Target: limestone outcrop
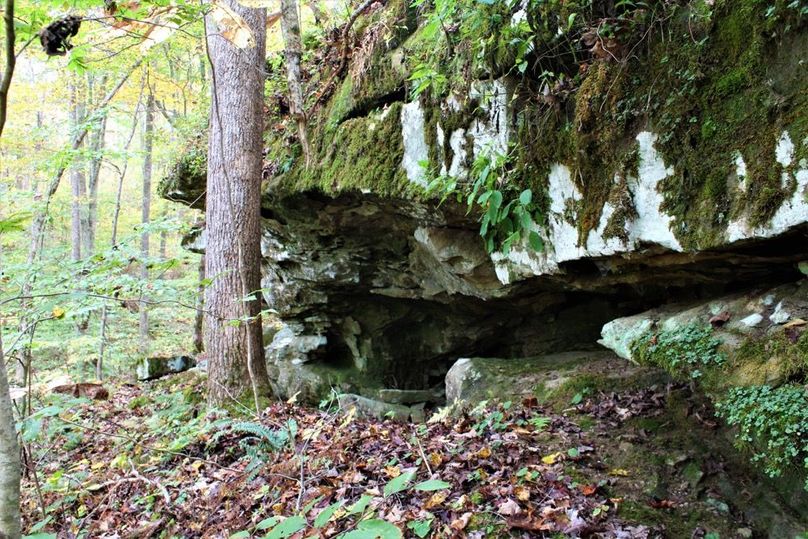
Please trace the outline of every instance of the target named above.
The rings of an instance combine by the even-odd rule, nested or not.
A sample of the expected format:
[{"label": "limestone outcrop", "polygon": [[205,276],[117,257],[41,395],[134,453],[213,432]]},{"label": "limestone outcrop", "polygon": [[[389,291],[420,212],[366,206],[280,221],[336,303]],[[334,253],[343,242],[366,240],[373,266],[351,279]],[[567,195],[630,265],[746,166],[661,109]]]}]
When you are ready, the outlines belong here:
[{"label": "limestone outcrop", "polygon": [[[486,46],[480,50],[461,27],[449,55],[446,41],[427,37],[425,14],[402,1],[376,6],[357,22],[354,54],[346,69],[317,98],[309,114],[312,165],[307,167],[280,105],[271,102],[263,203],[264,296],[280,321],[266,336],[268,366],[279,394],[318,402],[334,390],[373,399],[385,390],[417,391],[443,387],[445,375],[458,358],[525,358],[599,349],[600,329],[608,322],[674,302],[700,302],[799,281],[808,253],[808,78],[799,61],[808,44],[804,21],[789,10],[780,14],[780,32],[754,2],[718,2],[708,11],[685,5],[683,15],[647,22],[643,10],[622,15],[633,22],[621,31],[623,56],[573,43],[574,50],[555,55],[551,69],[544,65],[548,43],[559,48],[558,28],[541,28],[540,21],[572,20],[581,40],[596,21],[568,16],[573,7],[480,6]],[[160,191],[197,208],[205,204],[199,141],[195,141]],[[519,58],[512,43],[523,36],[531,42],[529,57]],[[203,234],[187,242],[194,250],[204,250]],[[627,343],[612,346],[625,358]]]}]

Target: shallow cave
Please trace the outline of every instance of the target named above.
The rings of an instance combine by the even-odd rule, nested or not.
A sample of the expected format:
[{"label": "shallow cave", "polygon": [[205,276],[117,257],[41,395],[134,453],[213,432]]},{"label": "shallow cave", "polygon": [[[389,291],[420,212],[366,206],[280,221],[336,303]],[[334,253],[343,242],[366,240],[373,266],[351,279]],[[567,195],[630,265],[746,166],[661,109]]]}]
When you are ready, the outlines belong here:
[{"label": "shallow cave", "polygon": [[[370,335],[363,351],[367,369],[385,388],[422,389],[441,387],[447,371],[459,357],[521,358],[560,352],[602,349],[598,342],[602,326],[613,319],[636,314],[668,303],[689,303],[746,291],[766,289],[797,280],[802,276],[794,263],[783,263],[783,252],[773,252],[767,248],[769,255],[750,249],[744,254],[749,264],[739,264],[696,261],[670,275],[657,271],[644,276],[643,282],[631,284],[612,284],[590,291],[537,286],[532,282],[519,284],[520,291],[512,297],[486,300],[464,296],[448,296],[442,301],[391,298],[372,294],[329,297],[330,308],[348,312],[361,330],[361,335]],[[358,336],[333,330],[326,333],[327,343],[313,355],[312,359],[347,368],[355,362],[355,353],[346,342]]]},{"label": "shallow cave", "polygon": [[[504,285],[498,281],[476,233],[476,223],[450,209],[425,209],[411,203],[348,195],[332,199],[296,195],[271,211],[265,286],[273,291],[269,302],[279,310],[282,319],[303,328],[298,333],[323,337],[321,345],[307,351],[301,361],[362,372],[363,383],[385,388],[420,389],[440,387],[447,371],[459,357],[523,358],[568,351],[596,350],[604,323],[666,304],[695,302],[748,290],[770,288],[802,278],[798,263],[808,259],[808,227],[802,225],[777,238],[750,241],[725,249],[680,253],[651,246],[623,255],[560,263],[561,271]],[[428,241],[417,239],[424,226],[431,227]]]}]

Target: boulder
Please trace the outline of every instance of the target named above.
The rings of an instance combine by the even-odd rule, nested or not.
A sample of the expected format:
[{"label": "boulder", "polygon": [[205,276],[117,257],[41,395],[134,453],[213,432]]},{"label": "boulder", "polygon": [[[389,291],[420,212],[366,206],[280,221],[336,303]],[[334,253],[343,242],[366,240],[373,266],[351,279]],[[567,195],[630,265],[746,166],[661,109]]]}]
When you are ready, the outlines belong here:
[{"label": "boulder", "polygon": [[146,358],[137,366],[136,370],[138,380],[143,381],[156,379],[171,374],[183,372],[195,366],[196,362],[194,358],[190,356],[178,355],[179,356],[163,357],[158,356]]},{"label": "boulder", "polygon": [[71,395],[74,397],[85,397],[94,400],[107,400],[109,397],[109,392],[102,384],[94,383],[76,383],[72,384],[64,384],[52,387],[51,391],[55,393]]},{"label": "boulder", "polygon": [[632,376],[641,370],[627,366],[613,353],[605,351],[573,351],[519,359],[483,358],[462,358],[457,360],[446,375],[446,398],[448,403],[453,404],[461,401],[475,403],[482,400],[495,399],[502,401],[517,400],[530,396],[547,397],[566,383],[578,377],[595,375],[618,378]]},{"label": "boulder", "polygon": [[390,403],[353,394],[341,394],[337,396],[337,401],[341,409],[348,411],[355,407],[357,414],[361,417],[369,417],[379,419],[389,418],[399,421],[423,421],[424,415],[424,409],[423,405],[419,405],[411,407],[397,404]]},{"label": "boulder", "polygon": [[444,392],[443,388],[437,388],[420,390],[396,389],[387,388],[376,391],[379,400],[394,404],[400,404],[409,405],[428,402],[433,403],[442,401],[444,398]]},{"label": "boulder", "polygon": [[[808,279],[804,279],[799,282],[773,288],[723,296],[712,300],[666,305],[631,316],[617,319],[603,325],[600,343],[621,357],[636,363],[654,363],[682,374],[699,377],[710,369],[720,367],[721,374],[708,381],[714,387],[742,386],[760,384],[779,385],[796,374],[808,372]],[[675,347],[684,360],[672,365],[661,356],[665,352],[661,349]],[[653,346],[661,339],[664,345],[659,347]]]}]

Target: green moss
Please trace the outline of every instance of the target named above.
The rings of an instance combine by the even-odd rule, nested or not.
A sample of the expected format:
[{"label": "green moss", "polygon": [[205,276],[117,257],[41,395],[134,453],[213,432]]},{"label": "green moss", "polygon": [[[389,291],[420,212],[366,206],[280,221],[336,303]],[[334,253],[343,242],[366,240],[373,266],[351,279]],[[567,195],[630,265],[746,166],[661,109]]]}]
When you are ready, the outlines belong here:
[{"label": "green moss", "polygon": [[149,404],[150,402],[149,398],[143,395],[141,395],[130,400],[127,406],[130,410],[136,410]]},{"label": "green moss", "polygon": [[196,208],[204,207],[204,195],[206,187],[207,169],[207,133],[191,140],[167,174],[158,184],[158,195],[164,199],[184,202]]},{"label": "green moss", "polygon": [[[429,168],[431,175],[437,177],[442,167],[450,168],[454,155],[450,142],[451,134],[460,129],[467,130],[482,113],[479,100],[467,97],[456,107],[444,105],[442,99],[432,96],[429,90],[420,96],[420,101],[424,111],[425,139],[429,152]],[[470,171],[473,164],[473,157],[472,152],[467,152],[466,161],[463,165]],[[439,125],[444,135],[442,143],[438,140],[438,129]],[[471,149],[473,140],[466,140],[466,147]]]},{"label": "green moss", "polygon": [[403,158],[403,142],[400,119],[402,103],[395,103],[387,107],[372,112],[367,116],[346,120],[332,131],[323,125],[311,135],[314,165],[307,169],[301,158],[297,158],[289,172],[280,176],[275,182],[275,193],[289,193],[307,190],[316,190],[328,194],[351,191],[366,190],[381,196],[392,196],[413,195],[413,189],[401,165]]},{"label": "green moss", "polygon": [[[764,226],[794,188],[793,184],[782,185],[782,168],[775,158],[774,149],[783,130],[794,129],[804,133],[803,128],[794,124],[806,107],[804,76],[795,87],[776,89],[771,82],[779,76],[775,71],[797,69],[771,62],[784,49],[792,49],[791,55],[806,50],[806,36],[795,28],[785,37],[771,35],[765,14],[766,8],[759,0],[717,3],[711,24],[697,44],[684,32],[679,32],[670,43],[656,45],[651,55],[657,62],[649,62],[649,76],[658,87],[670,89],[662,103],[657,99],[652,111],[653,122],[661,136],[658,143],[667,163],[674,164],[674,174],[663,182],[666,201],[663,209],[675,216],[676,224],[674,231],[682,244],[690,248],[705,248],[721,243],[727,222],[746,214],[752,226]],[[732,189],[730,180],[734,175],[734,159],[739,152],[747,165],[746,191]]]},{"label": "green moss", "polygon": [[[667,4],[651,18],[648,11],[623,6],[628,24],[619,36],[633,51],[621,62],[594,58],[571,40],[601,15],[589,0],[532,4],[525,22],[511,25],[511,13],[503,2],[454,13],[457,32],[428,34],[424,25],[416,29],[414,10],[403,0],[357,21],[354,29],[360,38],[349,68],[326,106],[314,112],[310,122],[315,164],[307,171],[301,164],[299,147],[290,147],[282,135],[268,141],[282,172],[275,184],[283,191],[314,189],[327,193],[361,189],[382,195],[417,197],[424,195],[407,183],[400,165],[403,153],[398,116],[411,69],[426,62],[448,78],[442,95],[423,95],[430,169],[437,172],[454,158],[448,136],[457,129],[468,127],[479,110],[479,104],[466,100],[458,111],[441,106],[448,94],[467,95],[472,79],[505,76],[518,82],[513,104],[517,128],[505,188],[517,193],[528,187],[546,219],[548,172],[556,162],[567,166],[582,197],[565,215],[578,228],[580,245],[599,224],[607,201],[614,209],[603,236],[627,241],[626,224],[636,217],[629,186],[638,171],[637,133],[648,128],[658,135],[656,146],[674,172],[658,186],[664,197],[663,210],[673,216],[673,232],[686,249],[706,249],[723,243],[728,222],[743,217],[753,226],[765,225],[796,187],[795,164],[808,155],[807,97],[805,72],[799,63],[808,51],[808,37],[803,22],[783,0],[718,0],[712,5],[699,1]],[[798,150],[794,164],[784,169],[775,159],[775,148],[783,131],[788,131]],[[525,42],[532,45],[524,78],[515,64],[525,58],[518,50]],[[736,178],[734,162],[739,153],[746,163],[747,178]],[[446,134],[442,146],[437,139],[437,124]],[[389,109],[386,119],[378,119],[385,106]]]},{"label": "green moss", "polygon": [[808,373],[808,332],[804,332],[793,342],[783,330],[769,335],[748,337],[732,355],[729,363],[731,375],[727,380],[726,386],[744,386],[781,383],[786,380],[796,378],[804,379]]},{"label": "green moss", "polygon": [[328,130],[332,130],[339,126],[339,124],[347,118],[354,106],[353,93],[354,87],[352,78],[345,78],[339,86],[330,103],[326,126]]}]

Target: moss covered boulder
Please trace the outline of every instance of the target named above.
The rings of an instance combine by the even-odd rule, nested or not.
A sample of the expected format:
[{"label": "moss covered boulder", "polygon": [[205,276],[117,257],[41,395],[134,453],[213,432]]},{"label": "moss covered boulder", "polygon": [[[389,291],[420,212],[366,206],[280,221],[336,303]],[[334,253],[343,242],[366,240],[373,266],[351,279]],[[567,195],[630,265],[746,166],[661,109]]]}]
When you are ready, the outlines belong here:
[{"label": "moss covered boulder", "polygon": [[636,315],[615,320],[604,325],[600,343],[624,358],[634,362],[655,365],[687,379],[700,379],[709,391],[721,391],[730,387],[768,384],[776,386],[793,379],[804,380],[808,371],[808,278],[798,283],[717,298],[710,301],[685,304],[670,304]]},{"label": "moss covered boulder", "polygon": [[519,359],[487,358],[462,358],[457,360],[446,375],[446,399],[449,404],[464,403],[475,404],[483,400],[516,401],[532,397],[545,400],[564,387],[581,381],[629,379],[646,370],[633,366],[627,365],[610,351],[573,351]]}]

